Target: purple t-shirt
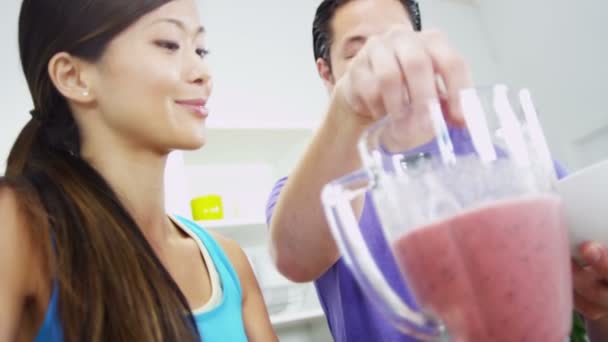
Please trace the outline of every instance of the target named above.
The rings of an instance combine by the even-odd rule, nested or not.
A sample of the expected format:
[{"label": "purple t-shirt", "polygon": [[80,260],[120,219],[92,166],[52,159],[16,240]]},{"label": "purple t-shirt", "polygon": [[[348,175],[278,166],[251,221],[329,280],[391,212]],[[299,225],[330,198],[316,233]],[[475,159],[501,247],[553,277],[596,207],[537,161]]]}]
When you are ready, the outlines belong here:
[{"label": "purple t-shirt", "polygon": [[[321,304],[326,315],[329,327],[336,342],[367,342],[374,341],[413,342],[418,340],[407,336],[393,327],[362,291],[354,277],[341,257],[330,269],[314,282]],[[361,231],[374,258],[389,284],[402,299],[410,305],[415,306],[413,298],[403,283],[402,278],[389,246],[382,233],[379,220],[376,214],[373,203],[370,197],[366,197],[360,223]],[[456,155],[472,152],[473,148],[465,130],[455,129],[450,129],[450,135]],[[275,185],[268,200],[266,212],[267,221],[270,222],[274,208],[280,193],[288,178],[284,176]],[[405,154],[429,153],[434,154],[438,153],[437,144],[431,143]],[[563,177],[566,173],[562,167],[556,164],[556,171],[559,178]]]}]

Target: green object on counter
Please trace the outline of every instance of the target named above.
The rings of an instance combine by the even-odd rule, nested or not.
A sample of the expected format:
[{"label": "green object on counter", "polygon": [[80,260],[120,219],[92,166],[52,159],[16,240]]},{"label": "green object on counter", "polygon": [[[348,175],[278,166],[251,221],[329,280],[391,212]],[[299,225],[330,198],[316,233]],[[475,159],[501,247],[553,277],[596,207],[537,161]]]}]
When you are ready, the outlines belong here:
[{"label": "green object on counter", "polygon": [[222,200],[219,195],[207,195],[192,199],[191,204],[192,216],[195,221],[212,220],[219,220],[224,218]]}]

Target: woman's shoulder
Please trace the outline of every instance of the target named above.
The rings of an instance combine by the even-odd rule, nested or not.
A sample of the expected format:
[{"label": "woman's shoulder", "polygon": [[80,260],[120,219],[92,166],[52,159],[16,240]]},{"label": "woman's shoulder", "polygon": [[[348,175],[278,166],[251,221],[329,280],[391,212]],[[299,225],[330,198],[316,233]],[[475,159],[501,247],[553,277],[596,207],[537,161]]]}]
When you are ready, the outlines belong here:
[{"label": "woman's shoulder", "polygon": [[41,302],[44,289],[40,285],[46,272],[42,272],[43,256],[37,248],[36,238],[29,227],[28,220],[22,207],[18,192],[9,186],[0,183],[0,279],[2,279],[0,286],[0,308],[0,316],[1,326],[5,327],[6,331],[0,331],[0,340],[4,340],[2,334],[19,335],[23,334],[20,324],[24,324],[22,317],[24,313],[23,303],[28,299],[32,299],[36,302]]},{"label": "woman's shoulder", "polygon": [[[48,244],[44,243],[46,238],[50,238],[45,226],[38,229],[33,229],[33,225],[44,220],[37,220],[35,216],[41,216],[42,213],[33,214],[38,208],[33,208],[36,204],[24,198],[24,194],[13,186],[0,181],[0,215],[2,222],[0,226],[0,263],[2,272],[8,272],[13,273],[13,279],[24,281],[23,286],[24,290],[37,287],[41,276],[48,272],[41,272],[47,268],[43,267]],[[40,272],[31,272],[32,269],[40,269]],[[0,275],[1,279],[8,279],[4,275]]]},{"label": "woman's shoulder", "polygon": [[219,246],[230,262],[239,275],[239,277],[242,272],[243,267],[248,266],[249,262],[247,257],[244,251],[238,243],[234,240],[226,237],[214,231],[206,229],[198,224],[194,223],[197,229],[203,232],[213,239],[218,246]]},{"label": "woman's shoulder", "polygon": [[28,222],[25,214],[22,208],[18,192],[11,186],[0,184],[0,216],[2,220],[0,227],[0,263],[6,263],[9,259],[11,264],[22,263],[27,263],[29,256],[28,250],[33,239],[33,236],[28,228]]},{"label": "woman's shoulder", "polygon": [[213,236],[224,251],[226,255],[233,267],[239,279],[243,300],[247,298],[248,294],[253,285],[257,286],[257,280],[247,256],[242,247],[235,241],[214,232],[208,232]]},{"label": "woman's shoulder", "polygon": [[187,222],[189,227],[190,228],[210,237],[221,250],[236,273],[239,283],[245,284],[251,281],[251,274],[252,276],[251,266],[248,258],[241,246],[234,240],[226,237],[211,230],[206,229],[194,222],[186,219],[181,218],[181,222]]},{"label": "woman's shoulder", "polygon": [[238,272],[245,266],[250,264],[244,251],[239,244],[235,241],[231,239],[225,237],[218,233],[211,231],[207,231],[217,242],[225,253],[239,275],[242,272]]},{"label": "woman's shoulder", "polygon": [[243,261],[243,257],[246,261],[247,259],[245,253],[237,242],[222,235],[214,231],[207,229],[195,222],[191,220],[178,216],[172,216],[173,220],[177,219],[182,223],[189,229],[199,236],[210,238],[216,244],[217,244],[230,260],[239,262]]}]

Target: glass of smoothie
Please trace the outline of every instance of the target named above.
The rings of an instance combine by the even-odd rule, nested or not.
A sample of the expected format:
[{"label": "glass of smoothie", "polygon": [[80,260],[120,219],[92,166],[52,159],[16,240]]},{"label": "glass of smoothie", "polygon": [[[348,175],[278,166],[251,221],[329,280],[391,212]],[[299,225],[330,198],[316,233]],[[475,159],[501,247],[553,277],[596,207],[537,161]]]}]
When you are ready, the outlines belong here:
[{"label": "glass of smoothie", "polygon": [[[562,201],[555,193],[556,171],[528,89],[513,90],[502,84],[462,90],[458,104],[450,110],[461,110],[466,123],[462,125],[451,124],[444,119],[448,107],[440,98],[421,105],[411,105],[401,113],[392,113],[367,130],[360,139],[358,148],[364,168],[325,185],[322,194],[322,201],[330,227],[343,257],[363,291],[388,319],[405,334],[427,341],[485,341],[502,342],[529,341],[562,342],[567,340],[571,325],[572,297],[569,244]],[[387,247],[393,260],[387,261],[386,254],[370,247],[369,223],[359,224],[362,209],[373,210]],[[413,295],[413,300],[407,300],[394,284],[387,282],[391,272],[400,273],[406,292]]]}]

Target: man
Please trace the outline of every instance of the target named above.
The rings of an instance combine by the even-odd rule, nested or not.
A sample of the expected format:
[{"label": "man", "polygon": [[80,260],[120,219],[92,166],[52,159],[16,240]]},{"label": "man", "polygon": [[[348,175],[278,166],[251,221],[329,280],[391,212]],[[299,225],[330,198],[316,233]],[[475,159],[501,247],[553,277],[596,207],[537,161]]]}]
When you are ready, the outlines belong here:
[{"label": "man", "polygon": [[[291,175],[278,181],[268,201],[267,212],[271,234],[271,253],[280,272],[293,281],[301,282],[314,281],[335,341],[416,341],[395,329],[376,309],[361,290],[341,258],[327,223],[320,201],[320,190],[325,183],[362,167],[356,148],[358,138],[367,127],[385,114],[399,112],[408,103],[422,103],[431,98],[444,98],[448,121],[457,126],[463,124],[457,97],[459,90],[472,85],[471,77],[463,58],[451,47],[443,34],[435,31],[420,31],[420,17],[416,0],[324,0],[318,7],[313,26],[314,51],[319,74],[331,96],[327,114],[302,158]],[[608,340],[608,291],[598,280],[608,275],[608,252],[590,243],[583,251],[591,266],[574,269],[577,307],[589,320],[590,335],[595,341]],[[411,304],[412,298],[402,284],[398,269],[380,232],[380,227],[371,202],[362,200],[353,204],[357,212],[363,232],[389,283],[402,298]],[[430,140],[434,134],[429,131],[410,131],[410,138],[417,144]],[[421,118],[412,117],[412,128]],[[443,87],[437,86],[437,75],[442,81]],[[460,148],[455,140],[455,149]]]}]

